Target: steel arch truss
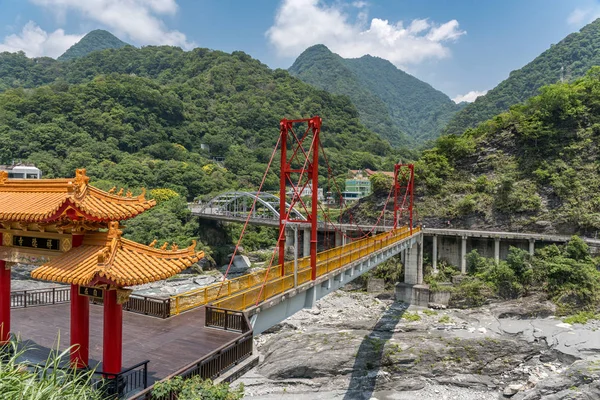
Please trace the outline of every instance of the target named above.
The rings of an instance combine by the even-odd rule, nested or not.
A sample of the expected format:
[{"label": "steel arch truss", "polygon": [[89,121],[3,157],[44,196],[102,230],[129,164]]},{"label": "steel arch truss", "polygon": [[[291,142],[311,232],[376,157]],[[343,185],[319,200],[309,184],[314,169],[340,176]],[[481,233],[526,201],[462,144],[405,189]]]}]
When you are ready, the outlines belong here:
[{"label": "steel arch truss", "polygon": [[[204,204],[201,210],[201,214],[208,214],[223,215],[235,217],[246,218],[252,210],[252,214],[251,218],[271,219],[279,221],[280,217],[280,198],[272,194],[236,191],[231,191],[219,195]],[[307,219],[304,215],[292,207],[290,215],[295,219],[306,221]],[[290,204],[286,202],[286,209],[290,209]],[[256,199],[256,204],[253,211],[252,205]]]}]

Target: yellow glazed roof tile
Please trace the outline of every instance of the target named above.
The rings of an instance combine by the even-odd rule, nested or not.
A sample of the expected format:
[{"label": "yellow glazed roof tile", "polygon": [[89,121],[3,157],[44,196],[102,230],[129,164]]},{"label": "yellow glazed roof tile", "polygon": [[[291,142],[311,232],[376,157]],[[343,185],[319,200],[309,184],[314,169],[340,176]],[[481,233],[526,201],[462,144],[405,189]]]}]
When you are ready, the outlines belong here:
[{"label": "yellow glazed roof tile", "polygon": [[67,252],[53,259],[32,271],[31,276],[35,279],[39,279],[57,282],[81,285],[104,283],[112,284],[121,287],[137,285],[156,281],[168,278],[182,271],[204,257],[204,252],[198,252],[194,250],[195,242],[188,248],[180,250],[164,250],[142,245],[126,239],[121,238],[121,232],[118,227],[118,223],[111,223],[111,227],[108,232],[86,234],[82,245]]},{"label": "yellow glazed roof tile", "polygon": [[63,218],[71,213],[89,220],[104,221],[117,221],[131,218],[156,205],[155,200],[146,200],[143,194],[133,198],[130,193],[125,197],[109,193],[88,185],[89,178],[85,173],[85,169],[76,170],[76,177],[69,179],[8,179],[6,171],[0,171],[0,220],[7,221],[32,222],[45,222],[57,220]]}]

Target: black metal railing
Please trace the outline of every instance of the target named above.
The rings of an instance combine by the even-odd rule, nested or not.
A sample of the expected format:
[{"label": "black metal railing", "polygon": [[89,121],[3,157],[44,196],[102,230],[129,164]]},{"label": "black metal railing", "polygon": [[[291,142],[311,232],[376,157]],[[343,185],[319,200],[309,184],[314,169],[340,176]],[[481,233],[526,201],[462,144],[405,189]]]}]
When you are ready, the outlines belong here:
[{"label": "black metal railing", "polygon": [[[67,303],[70,302],[71,291],[70,287],[57,287],[51,288],[14,291],[11,292],[11,308],[25,308],[35,306],[40,306]],[[159,317],[164,319],[170,317],[170,298],[158,298],[131,294],[127,302],[123,303],[123,310],[148,315]],[[93,299],[91,303],[98,304],[102,304],[102,300]]]},{"label": "black metal railing", "polygon": [[235,310],[223,309],[210,306],[205,307],[206,312],[205,317],[205,326],[209,327],[218,328],[228,331],[236,331],[242,333],[246,333],[251,329],[247,320],[243,312],[237,311]]},{"label": "black metal railing", "polygon": [[[96,370],[92,371],[92,377],[90,382],[93,388],[102,392],[107,399],[123,399],[142,391],[148,387],[148,359],[126,369],[117,374],[108,373]],[[46,375],[48,369],[55,368],[69,373],[75,373],[73,369],[66,365],[57,366],[36,364],[25,364],[32,372]]]},{"label": "black metal railing", "polygon": [[131,295],[128,301],[123,305],[123,309],[129,311],[149,315],[156,316],[164,319],[170,317],[171,299],[169,298],[164,299],[145,296]]},{"label": "black metal railing", "polygon": [[[245,314],[237,311],[225,310],[207,306],[206,309],[206,323],[210,320],[212,325],[206,325],[208,326],[224,330],[229,318],[232,325],[237,324],[237,316],[241,315],[243,322],[239,324],[239,328],[246,331],[239,337],[231,341],[225,345],[196,361],[186,366],[163,379],[163,381],[179,376],[185,379],[199,376],[203,379],[209,379],[213,380],[218,377],[231,368],[252,355],[253,349],[253,333],[249,322]],[[128,398],[128,400],[146,400],[153,399],[152,394],[152,386]],[[174,393],[170,393],[158,400],[177,400],[177,395]]]},{"label": "black metal railing", "polygon": [[116,374],[112,374],[99,371],[94,372],[93,384],[95,388],[103,392],[107,398],[121,399],[133,395],[138,392],[142,391],[148,387],[148,366],[149,360],[145,360]]},{"label": "black metal railing", "polygon": [[25,308],[30,307],[66,303],[70,301],[70,288],[60,287],[52,288],[12,291],[11,294],[11,308]]}]

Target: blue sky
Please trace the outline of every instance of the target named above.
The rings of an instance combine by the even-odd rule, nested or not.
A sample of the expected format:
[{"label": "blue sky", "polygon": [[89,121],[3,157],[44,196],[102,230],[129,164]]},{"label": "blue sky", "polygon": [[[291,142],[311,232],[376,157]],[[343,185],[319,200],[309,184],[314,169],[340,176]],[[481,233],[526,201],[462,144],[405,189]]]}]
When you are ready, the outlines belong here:
[{"label": "blue sky", "polygon": [[452,98],[473,100],[477,94],[493,88],[513,70],[521,67],[558,41],[600,16],[600,0],[274,0],[0,0],[0,51],[24,51],[30,56],[58,56],[91,29],[106,29],[133,45],[170,44],[188,49],[199,46],[226,51],[243,50],[273,68],[288,68],[301,51],[312,44],[321,43],[345,57],[359,57],[365,54],[372,54],[389,60],[400,68],[429,83]]}]

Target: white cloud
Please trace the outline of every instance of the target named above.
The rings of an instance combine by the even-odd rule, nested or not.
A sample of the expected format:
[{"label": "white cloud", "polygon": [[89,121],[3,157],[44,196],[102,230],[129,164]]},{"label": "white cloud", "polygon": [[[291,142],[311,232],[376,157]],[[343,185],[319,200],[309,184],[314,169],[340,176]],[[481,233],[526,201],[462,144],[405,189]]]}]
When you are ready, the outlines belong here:
[{"label": "white cloud", "polygon": [[486,94],[488,92],[486,91],[471,91],[463,95],[459,95],[455,97],[452,99],[455,103],[468,102],[473,102],[478,97]]},{"label": "white cloud", "polygon": [[319,0],[284,0],[276,14],[273,26],[265,34],[281,56],[295,57],[309,46],[320,43],[324,44],[334,52],[346,58],[360,57],[367,54],[387,59],[396,65],[404,68],[409,64],[417,64],[427,59],[448,57],[450,52],[445,43],[456,41],[464,33],[455,19],[442,24],[437,24],[426,19],[418,19],[411,21],[406,28],[402,21],[391,23],[386,19],[372,18],[369,24],[365,14],[360,15],[354,22],[344,10],[344,5],[337,2],[330,6]]},{"label": "white cloud", "polygon": [[0,45],[0,52],[8,51],[9,52],[16,52],[21,50],[25,52],[27,56],[32,57],[48,56],[55,58],[59,56],[63,53],[71,46],[81,39],[82,35],[73,35],[65,34],[64,30],[58,29],[53,32],[48,33],[42,29],[32,21],[29,21],[22,29],[20,33],[8,35]]},{"label": "white cloud", "polygon": [[577,8],[573,10],[567,19],[568,24],[573,25],[580,26],[585,25],[591,22],[600,17],[600,4],[596,4],[586,8]]},{"label": "white cloud", "polygon": [[175,0],[29,0],[33,3],[47,8],[53,12],[61,19],[69,10],[80,14],[85,18],[103,24],[116,34],[121,36],[125,35],[135,43],[155,45],[162,44],[179,46],[186,49],[192,48],[194,44],[188,41],[185,34],[176,30],[169,30],[159,16],[172,15],[176,14],[178,7]]},{"label": "white cloud", "polygon": [[352,1],[352,6],[358,8],[363,8],[369,5],[368,4],[366,1],[354,1],[353,3]]}]

